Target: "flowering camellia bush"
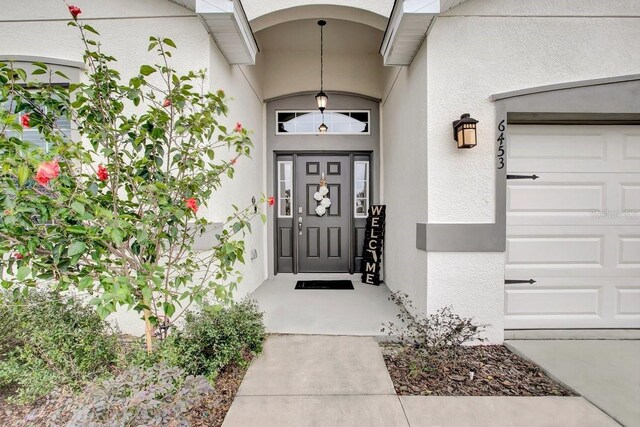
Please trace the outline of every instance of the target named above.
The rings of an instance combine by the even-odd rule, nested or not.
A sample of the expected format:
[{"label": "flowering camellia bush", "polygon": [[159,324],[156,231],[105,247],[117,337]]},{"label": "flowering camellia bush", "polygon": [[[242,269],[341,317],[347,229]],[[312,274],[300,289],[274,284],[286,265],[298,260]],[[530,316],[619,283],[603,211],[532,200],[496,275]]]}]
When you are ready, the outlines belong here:
[{"label": "flowering camellia bush", "polygon": [[[250,228],[250,222],[258,213],[258,202],[254,200],[244,208],[237,208],[217,233],[209,251],[193,251],[194,239],[210,228],[212,223],[198,214],[199,207],[207,204],[225,175],[232,178],[237,158],[249,155],[252,143],[241,123],[229,130],[218,121],[228,112],[224,91],[205,92],[205,71],[178,74],[169,64],[175,44],[169,38],[150,37],[149,51],[157,52],[159,65],[141,65],[138,75],[125,82],[112,64],[117,60],[102,51],[95,29],[77,20],[82,11],[74,6],[68,6],[73,19],[68,24],[78,29],[85,47],[84,58],[88,72],[82,82],[63,86],[48,84],[55,73],[42,63],[33,64],[40,83],[32,83],[26,72],[9,62],[0,63],[0,259],[0,277],[3,287],[18,289],[46,282],[59,291],[74,289],[90,294],[99,314],[104,317],[121,305],[140,311],[146,324],[147,349],[151,352],[153,333],[181,314],[192,302],[200,303],[209,296],[227,302],[240,279],[234,265],[243,261],[244,245],[240,235]],[[47,152],[22,139],[24,128],[36,129],[49,148]],[[66,133],[57,125],[60,118],[70,118],[73,130]],[[220,159],[220,153],[233,152],[231,159]]]}]

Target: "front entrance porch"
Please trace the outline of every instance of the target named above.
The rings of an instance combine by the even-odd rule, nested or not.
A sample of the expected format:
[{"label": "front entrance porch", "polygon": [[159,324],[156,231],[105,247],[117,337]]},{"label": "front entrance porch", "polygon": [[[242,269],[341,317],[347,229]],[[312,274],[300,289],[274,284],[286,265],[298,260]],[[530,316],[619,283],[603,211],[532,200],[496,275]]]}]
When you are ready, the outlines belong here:
[{"label": "front entrance porch", "polygon": [[[338,274],[310,274],[280,274],[262,283],[250,296],[257,301],[265,315],[264,320],[268,333],[384,336],[381,330],[382,323],[397,320],[398,309],[388,298],[390,291],[384,284],[373,286],[361,283],[360,275]],[[345,280],[352,280],[354,290],[294,290],[297,280]]]}]

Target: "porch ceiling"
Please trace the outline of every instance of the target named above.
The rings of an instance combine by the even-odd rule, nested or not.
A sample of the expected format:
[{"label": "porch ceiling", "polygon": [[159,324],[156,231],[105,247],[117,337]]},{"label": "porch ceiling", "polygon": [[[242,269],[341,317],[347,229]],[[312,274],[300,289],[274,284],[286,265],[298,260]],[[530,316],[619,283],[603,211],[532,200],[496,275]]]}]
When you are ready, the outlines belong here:
[{"label": "porch ceiling", "polygon": [[384,61],[384,65],[392,65],[403,66],[410,65],[426,36],[434,18],[440,14],[460,4],[467,0],[396,0],[391,14],[380,51]]}]

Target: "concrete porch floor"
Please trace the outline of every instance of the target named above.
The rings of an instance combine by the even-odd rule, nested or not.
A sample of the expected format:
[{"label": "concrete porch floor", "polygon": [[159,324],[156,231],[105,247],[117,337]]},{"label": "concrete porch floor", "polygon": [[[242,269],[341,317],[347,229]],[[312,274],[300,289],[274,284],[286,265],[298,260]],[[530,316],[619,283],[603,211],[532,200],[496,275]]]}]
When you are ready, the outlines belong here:
[{"label": "concrete porch floor", "polygon": [[[279,274],[274,278],[264,282],[249,296],[257,301],[265,315],[264,322],[269,333],[377,336],[385,336],[381,331],[382,323],[397,320],[398,309],[388,298],[390,291],[385,285],[375,286],[360,283],[360,275],[336,274]],[[351,280],[355,290],[294,290],[297,280],[344,280]]]}]

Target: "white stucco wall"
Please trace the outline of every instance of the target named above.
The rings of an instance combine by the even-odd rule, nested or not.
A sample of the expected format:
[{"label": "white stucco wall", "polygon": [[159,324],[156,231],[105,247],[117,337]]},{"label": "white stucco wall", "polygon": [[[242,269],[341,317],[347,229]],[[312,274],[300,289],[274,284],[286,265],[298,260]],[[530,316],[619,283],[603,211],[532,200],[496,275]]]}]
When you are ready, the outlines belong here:
[{"label": "white stucco wall", "polygon": [[[428,72],[428,221],[435,223],[460,223],[493,222],[495,205],[495,106],[488,98],[491,94],[541,85],[637,73],[640,67],[640,23],[637,17],[640,11],[640,1],[585,1],[581,0],[524,2],[516,0],[469,0],[435,20],[427,40]],[[502,341],[504,257],[503,253],[429,253],[427,305],[429,312],[451,304],[460,315],[473,316],[478,322],[492,324],[487,336],[494,342]],[[457,150],[452,137],[451,122],[467,111],[478,120],[478,146],[470,150]]]},{"label": "white stucco wall", "polygon": [[[223,89],[231,100],[228,119],[222,121],[231,127],[239,120],[248,129],[255,130],[252,136],[255,146],[251,160],[243,159],[237,163],[235,180],[226,180],[224,187],[214,195],[209,207],[198,212],[214,221],[224,220],[230,212],[230,205],[247,206],[254,195],[259,198],[265,190],[263,182],[263,115],[262,90],[259,77],[260,65],[253,67],[229,66],[197,17],[186,9],[166,1],[150,0],[113,0],[107,3],[79,0],[75,2],[83,11],[80,17],[99,31],[104,51],[118,58],[117,67],[125,80],[138,73],[141,64],[158,60],[154,52],[147,52],[148,39],[152,34],[170,38],[179,46],[170,63],[180,72],[208,68],[210,80],[207,84],[212,90]],[[70,17],[63,2],[44,2],[37,0],[27,0],[19,2],[11,2],[11,7],[4,7],[0,22],[0,32],[3,36],[0,46],[0,55],[16,54],[82,61],[82,46],[75,29],[66,25]],[[252,261],[247,253],[247,265],[239,267],[245,277],[236,295],[242,297],[257,287],[265,279],[264,228],[259,219],[254,222],[253,232],[245,238],[247,251],[257,249],[260,257]],[[124,333],[143,334],[143,326],[137,313],[121,311],[113,318]],[[225,159],[233,157],[224,150],[219,154]]]},{"label": "white stucco wall", "polygon": [[417,309],[424,312],[427,307],[427,253],[416,249],[416,223],[426,219],[426,184],[427,128],[426,124],[427,112],[426,94],[427,90],[427,60],[426,49],[423,49],[408,68],[389,67],[385,71],[385,97],[382,102],[383,118],[382,128],[383,176],[383,203],[387,205],[384,260],[384,277],[386,285],[393,291],[400,291],[408,293]]}]

